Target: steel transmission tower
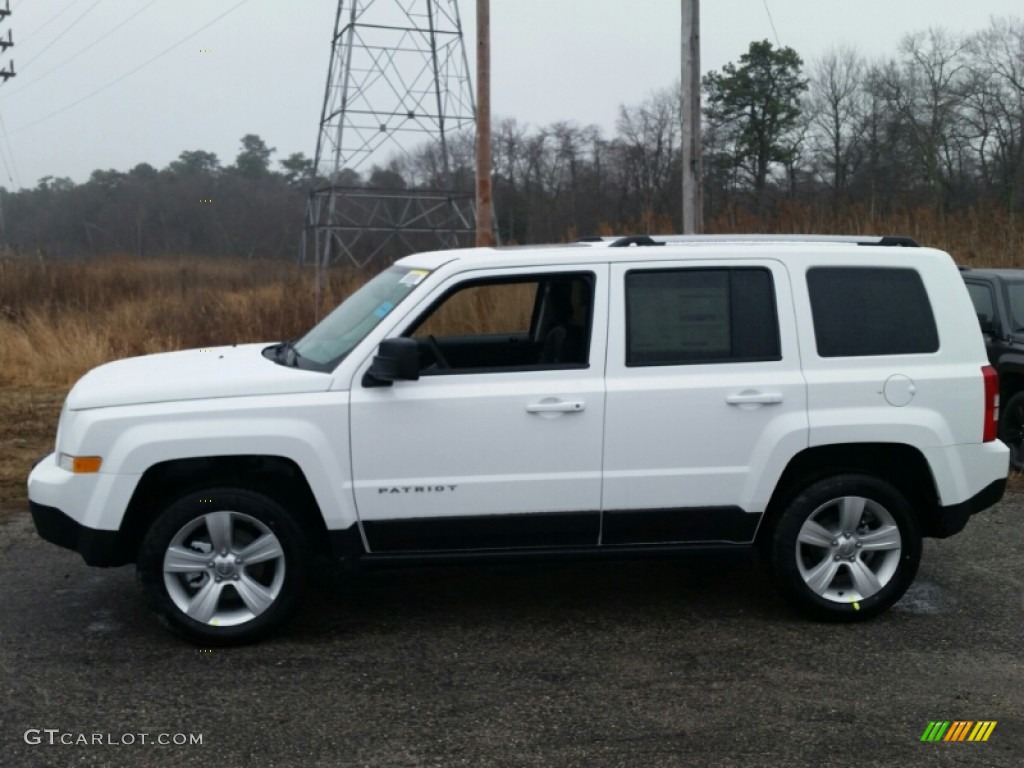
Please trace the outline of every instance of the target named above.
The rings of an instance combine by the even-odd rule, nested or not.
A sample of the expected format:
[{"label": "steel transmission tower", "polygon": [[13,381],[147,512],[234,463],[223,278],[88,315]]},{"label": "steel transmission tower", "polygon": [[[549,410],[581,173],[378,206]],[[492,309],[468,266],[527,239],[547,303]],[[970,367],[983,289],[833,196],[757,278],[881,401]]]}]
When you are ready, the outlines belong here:
[{"label": "steel transmission tower", "polygon": [[[301,258],[316,265],[318,291],[323,270],[344,258],[361,267],[376,258],[394,258],[418,250],[471,244],[474,235],[472,141],[475,110],[457,0],[339,0],[314,167],[317,184],[309,195]],[[466,159],[454,169],[453,152],[466,153]]]}]

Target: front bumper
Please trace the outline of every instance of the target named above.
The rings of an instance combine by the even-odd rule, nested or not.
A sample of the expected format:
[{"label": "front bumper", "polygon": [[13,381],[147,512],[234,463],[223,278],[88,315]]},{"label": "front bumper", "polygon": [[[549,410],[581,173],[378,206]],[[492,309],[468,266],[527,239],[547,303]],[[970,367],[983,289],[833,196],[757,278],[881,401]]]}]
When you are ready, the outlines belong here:
[{"label": "front bumper", "polygon": [[125,509],[137,482],[137,477],[99,473],[76,475],[57,466],[55,454],[50,454],[35,464],[28,478],[28,493],[30,509],[39,535],[46,540],[79,553],[89,565],[116,566],[133,561],[133,555],[126,556],[125,538],[120,530],[121,514],[114,515],[110,512]]},{"label": "front bumper", "polygon": [[95,530],[82,525],[57,508],[43,505],[29,500],[29,506],[37,531],[41,538],[65,548],[78,552],[89,566],[118,566],[126,564],[132,560],[125,558],[118,531]]}]

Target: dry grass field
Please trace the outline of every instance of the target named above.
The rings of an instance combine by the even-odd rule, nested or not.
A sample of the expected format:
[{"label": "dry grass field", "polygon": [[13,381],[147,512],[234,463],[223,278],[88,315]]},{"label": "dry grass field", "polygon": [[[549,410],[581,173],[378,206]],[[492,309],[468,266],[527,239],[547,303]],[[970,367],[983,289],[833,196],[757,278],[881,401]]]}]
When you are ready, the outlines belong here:
[{"label": "dry grass field", "polygon": [[[68,386],[87,370],[106,361],[127,356],[185,348],[287,338],[307,330],[314,322],[314,287],[311,274],[288,262],[188,258],[140,259],[117,256],[86,261],[45,262],[21,258],[0,258],[0,387]],[[325,288],[323,306],[330,308],[362,282],[358,275],[336,274]]]},{"label": "dry grass field", "polygon": [[28,473],[35,461],[53,450],[57,421],[67,388],[20,388],[0,387],[0,518],[7,512],[20,511],[27,507],[25,485]]},{"label": "dry grass field", "polygon": [[[201,260],[187,257],[142,260],[117,256],[82,262],[49,262],[0,255],[0,509],[21,506],[25,495],[24,482],[33,461],[51,450],[63,398],[75,380],[92,367],[120,357],[201,346],[282,339],[297,335],[314,324],[314,287],[311,275],[291,263],[230,260]],[[323,306],[330,308],[363,281],[357,274],[337,274],[325,288]]]},{"label": "dry grass field", "polygon": [[[86,371],[104,362],[126,356],[222,344],[277,340],[301,334],[315,322],[313,275],[289,262],[173,257],[141,259],[117,255],[85,261],[51,262],[0,254],[0,509],[24,501],[24,480],[33,460],[51,450],[60,405],[69,387]],[[941,217],[927,210],[881,218],[855,206],[835,220],[804,207],[782,205],[770,227],[750,215],[735,212],[715,219],[709,228],[715,232],[860,232],[908,235],[952,253],[958,262],[974,266],[1024,266],[1024,228],[1003,211],[988,209]],[[322,305],[327,311],[361,284],[366,275],[339,271],[324,289]],[[602,234],[627,231],[668,232],[673,228],[667,219],[654,218],[620,228],[602,227]],[[487,307],[474,307],[474,312],[488,312]]]}]

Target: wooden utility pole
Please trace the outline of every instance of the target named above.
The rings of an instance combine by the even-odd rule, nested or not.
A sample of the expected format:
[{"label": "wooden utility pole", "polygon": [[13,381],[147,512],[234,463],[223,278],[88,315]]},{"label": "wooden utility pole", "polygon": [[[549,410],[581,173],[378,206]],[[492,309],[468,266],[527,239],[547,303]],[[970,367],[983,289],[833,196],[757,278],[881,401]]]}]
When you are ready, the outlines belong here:
[{"label": "wooden utility pole", "polygon": [[701,114],[701,97],[699,0],[681,0],[682,20],[681,117],[682,181],[682,218],[684,234],[700,234],[703,229]]},{"label": "wooden utility pole", "polygon": [[490,71],[490,31],[489,0],[477,0],[477,90],[476,123],[476,243],[477,247],[493,247],[495,243],[493,227],[493,205],[491,183]]}]

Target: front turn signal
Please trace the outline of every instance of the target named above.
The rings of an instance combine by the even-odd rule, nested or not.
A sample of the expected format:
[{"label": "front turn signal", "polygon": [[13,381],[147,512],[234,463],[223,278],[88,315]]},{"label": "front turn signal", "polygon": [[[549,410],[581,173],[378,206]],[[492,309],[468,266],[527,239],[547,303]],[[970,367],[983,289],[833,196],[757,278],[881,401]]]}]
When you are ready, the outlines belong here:
[{"label": "front turn signal", "polygon": [[99,471],[102,463],[102,458],[94,456],[82,457],[77,457],[66,454],[60,454],[59,466],[67,471],[75,473],[95,473]]}]

